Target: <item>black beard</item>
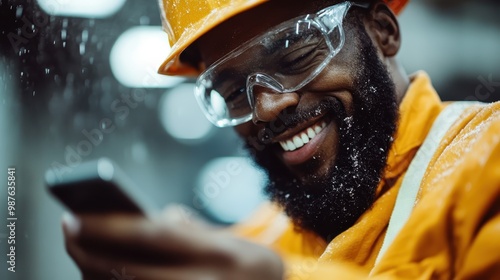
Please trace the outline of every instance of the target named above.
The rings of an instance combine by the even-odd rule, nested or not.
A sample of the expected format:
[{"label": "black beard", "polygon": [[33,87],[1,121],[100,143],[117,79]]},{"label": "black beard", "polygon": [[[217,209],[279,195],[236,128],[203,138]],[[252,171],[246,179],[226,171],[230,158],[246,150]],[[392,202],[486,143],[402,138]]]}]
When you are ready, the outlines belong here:
[{"label": "black beard", "polygon": [[[329,241],[353,225],[356,221],[374,202],[376,190],[386,163],[388,153],[396,126],[398,108],[394,84],[386,68],[377,56],[376,50],[367,34],[362,30],[360,36],[360,56],[358,60],[359,68],[356,78],[353,99],[354,111],[352,117],[347,117],[347,113],[339,101],[333,98],[327,98],[318,106],[336,121],[339,127],[339,145],[334,167],[330,169],[326,176],[309,175],[307,180],[298,180],[273,153],[271,147],[267,146],[259,151],[254,150],[247,142],[247,146],[256,161],[267,173],[269,181],[265,190],[270,199],[282,206],[297,227],[315,232],[327,241]],[[291,116],[289,123],[295,123],[307,116],[315,116],[314,110]],[[303,167],[311,173],[321,164],[321,160],[316,159]]]}]

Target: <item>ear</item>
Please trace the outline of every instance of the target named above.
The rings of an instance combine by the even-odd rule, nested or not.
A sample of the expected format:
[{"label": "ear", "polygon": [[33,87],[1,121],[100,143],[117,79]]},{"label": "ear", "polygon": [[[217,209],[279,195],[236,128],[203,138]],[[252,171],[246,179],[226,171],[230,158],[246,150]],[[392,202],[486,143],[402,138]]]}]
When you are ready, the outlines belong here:
[{"label": "ear", "polygon": [[391,57],[396,55],[400,49],[401,43],[400,29],[397,18],[390,8],[383,2],[377,2],[372,8],[368,17],[367,18],[367,31],[371,33],[372,37],[379,48],[386,57]]}]

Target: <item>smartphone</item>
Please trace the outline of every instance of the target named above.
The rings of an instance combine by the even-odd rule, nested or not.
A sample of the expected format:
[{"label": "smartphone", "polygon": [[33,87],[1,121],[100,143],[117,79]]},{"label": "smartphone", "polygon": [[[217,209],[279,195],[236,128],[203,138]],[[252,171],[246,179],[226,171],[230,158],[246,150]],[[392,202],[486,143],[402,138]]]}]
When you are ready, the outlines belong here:
[{"label": "smartphone", "polygon": [[52,170],[48,170],[45,175],[46,184],[50,193],[66,206],[71,211],[76,214],[110,214],[114,213],[133,214],[151,217],[156,210],[154,205],[132,182],[120,168],[113,162],[105,157],[97,160],[82,163],[71,170],[63,174],[57,174]]}]

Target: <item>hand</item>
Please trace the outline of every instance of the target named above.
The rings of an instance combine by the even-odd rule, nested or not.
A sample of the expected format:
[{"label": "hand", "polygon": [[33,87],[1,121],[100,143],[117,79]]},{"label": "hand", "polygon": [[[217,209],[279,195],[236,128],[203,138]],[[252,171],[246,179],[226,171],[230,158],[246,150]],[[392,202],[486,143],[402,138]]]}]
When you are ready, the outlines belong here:
[{"label": "hand", "polygon": [[281,260],[277,254],[267,248],[239,239],[227,232],[165,220],[166,219],[152,221],[142,217],[125,215],[94,215],[73,217],[66,214],[63,224],[67,250],[80,269],[84,280],[94,280],[103,279],[107,280],[188,279],[283,279],[283,268]]}]

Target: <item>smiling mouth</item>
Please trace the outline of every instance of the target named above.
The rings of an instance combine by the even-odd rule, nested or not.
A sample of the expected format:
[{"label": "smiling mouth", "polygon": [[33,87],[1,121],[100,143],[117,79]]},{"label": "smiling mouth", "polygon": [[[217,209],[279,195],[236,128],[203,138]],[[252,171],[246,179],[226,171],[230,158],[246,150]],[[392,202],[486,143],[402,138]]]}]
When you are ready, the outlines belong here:
[{"label": "smiling mouth", "polygon": [[310,142],[326,127],[327,123],[323,119],[323,121],[317,123],[300,132],[286,140],[279,142],[281,146],[285,152],[291,152],[300,149],[305,146]]}]

